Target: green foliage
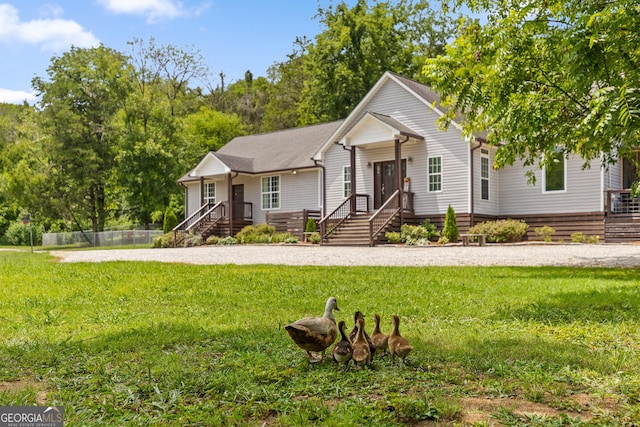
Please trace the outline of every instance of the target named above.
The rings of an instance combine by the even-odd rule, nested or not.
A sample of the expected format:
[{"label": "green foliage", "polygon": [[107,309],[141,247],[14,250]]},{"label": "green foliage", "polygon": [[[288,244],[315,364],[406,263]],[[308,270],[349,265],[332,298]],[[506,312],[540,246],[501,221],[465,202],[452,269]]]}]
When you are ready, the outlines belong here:
[{"label": "green foliage", "polygon": [[[152,248],[170,248],[174,246],[174,236],[173,231],[154,238],[152,244]],[[179,238],[176,242],[176,246],[184,246],[184,236],[179,234]]]},{"label": "green foliage", "polygon": [[444,227],[442,233],[443,236],[447,238],[451,242],[455,242],[458,240],[459,232],[457,224],[456,215],[453,208],[450,204],[447,210]]},{"label": "green foliage", "polygon": [[[388,426],[424,424],[458,425],[472,413],[474,425],[554,426],[639,425],[640,361],[636,354],[640,328],[638,283],[640,270],[623,268],[405,267],[333,267],[266,265],[195,265],[148,262],[56,263],[48,254],[0,251],[0,383],[12,385],[0,391],[0,406],[41,402],[45,405],[65,402],[65,425],[263,425],[355,425]],[[330,360],[309,366],[305,352],[293,344],[281,325],[308,315],[321,315],[327,295],[337,295],[341,310],[334,315],[352,326],[353,310],[381,314],[383,332],[389,332],[392,313],[401,316],[401,332],[415,348],[405,365],[392,364],[389,357],[375,357],[373,370],[343,370]],[[483,411],[488,400],[505,403],[503,410]],[[362,296],[368,286],[377,290]],[[569,411],[581,413],[578,421]]]},{"label": "green foliage", "polygon": [[432,224],[427,220],[421,225],[415,226],[407,224],[403,224],[401,227],[401,241],[408,245],[428,245],[430,241],[439,236],[439,234],[433,224]]},{"label": "green foliage", "polygon": [[555,229],[549,226],[541,226],[543,227],[538,227],[534,229],[536,236],[545,242],[552,242],[552,238],[553,234],[557,231]]},{"label": "green foliage", "polygon": [[307,239],[308,241],[309,242],[313,244],[318,244],[322,241],[321,236],[319,232],[313,232],[312,234],[308,235]]},{"label": "green foliage", "polygon": [[385,235],[389,242],[393,244],[398,244],[403,242],[401,233],[397,232],[386,232]]},{"label": "green foliage", "polygon": [[164,233],[168,233],[172,231],[178,224],[178,221],[175,212],[170,207],[165,210],[163,225],[163,229]]},{"label": "green foliage", "polygon": [[489,221],[480,223],[475,225],[469,229],[469,233],[476,234],[487,234],[486,242],[503,243],[516,242],[521,240],[524,235],[526,234],[528,227],[525,221],[514,220],[510,219],[503,219],[505,220]]},{"label": "green foliage", "polygon": [[418,77],[422,59],[441,52],[452,28],[452,22],[450,18],[431,9],[429,1],[383,1],[370,4],[365,0],[359,0],[352,6],[343,1],[325,8],[319,8],[317,17],[323,29],[307,47],[308,52],[304,62],[305,78],[303,95],[300,105],[299,121],[303,124],[329,121],[346,117],[382,75],[387,70],[412,78]]},{"label": "green foliage", "polygon": [[272,238],[275,233],[275,227],[264,223],[262,224],[258,224],[245,226],[236,236],[237,241],[242,244],[257,243],[271,243]]},{"label": "green foliage", "polygon": [[308,219],[305,226],[305,232],[310,233],[316,232],[317,230],[317,226],[315,220],[312,218],[308,218]]},{"label": "green foliage", "polygon": [[220,238],[217,242],[218,245],[232,245],[238,243],[238,241],[235,237],[231,236],[227,236],[227,237]]},{"label": "green foliage", "polygon": [[443,104],[451,108],[440,122],[445,126],[456,117],[464,117],[462,124],[467,135],[489,130],[488,142],[500,144],[495,161],[500,167],[522,158],[527,166],[537,166],[540,161],[548,163],[558,148],[565,154],[577,153],[587,161],[603,157],[605,162],[616,162],[621,155],[634,153],[640,139],[640,70],[638,66],[640,35],[635,29],[640,26],[636,0],[605,2],[594,0],[576,1],[520,2],[516,8],[511,3],[492,0],[459,0],[457,6],[468,6],[472,12],[491,17],[482,23],[477,19],[467,19],[461,22],[455,40],[448,46],[444,55],[427,61],[423,71],[432,87],[442,95]]},{"label": "green foliage", "polygon": [[33,237],[33,245],[37,246],[41,245],[42,241],[43,226],[38,224],[28,224],[30,225],[23,224],[21,220],[11,222],[3,237],[0,241],[4,244],[16,246],[31,246],[31,234]]}]

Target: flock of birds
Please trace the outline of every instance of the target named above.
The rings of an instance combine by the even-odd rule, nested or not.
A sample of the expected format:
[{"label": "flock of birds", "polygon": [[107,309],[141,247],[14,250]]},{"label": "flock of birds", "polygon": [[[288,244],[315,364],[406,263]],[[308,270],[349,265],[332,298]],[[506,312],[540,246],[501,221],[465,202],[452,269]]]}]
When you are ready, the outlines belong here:
[{"label": "flock of birds", "polygon": [[[370,336],[365,330],[365,320],[363,314],[357,310],[354,315],[354,328],[348,335],[346,331],[346,322],[340,321],[337,325],[333,314],[333,309],[339,311],[336,298],[331,297],[327,300],[323,317],[305,317],[285,326],[285,329],[296,344],[306,352],[311,364],[325,359],[325,352],[334,342],[339,333],[341,337],[332,350],[332,357],[335,362],[344,364],[346,370],[353,359],[354,365],[358,368],[371,365],[374,354],[378,351],[384,354],[388,351],[393,362],[397,355],[404,362],[406,357],[413,349],[406,338],[401,336],[399,330],[399,319],[398,315],[393,315],[393,331],[387,335],[382,333],[380,327],[380,316],[376,313],[373,318],[374,322],[374,327]],[[312,352],[321,353],[320,358],[314,357]]]}]

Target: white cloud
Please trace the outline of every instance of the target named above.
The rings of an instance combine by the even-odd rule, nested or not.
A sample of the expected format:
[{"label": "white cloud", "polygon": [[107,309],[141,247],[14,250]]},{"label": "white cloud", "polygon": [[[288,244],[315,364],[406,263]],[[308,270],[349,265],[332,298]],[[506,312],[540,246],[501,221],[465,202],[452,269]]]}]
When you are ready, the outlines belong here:
[{"label": "white cloud", "polygon": [[[42,51],[51,51],[66,50],[72,45],[79,47],[89,47],[98,45],[99,41],[93,34],[74,21],[57,18],[50,18],[21,21],[17,9],[9,4],[0,4],[0,42],[8,43],[23,43],[39,45]],[[62,13],[58,9],[57,13]]]},{"label": "white cloud", "polygon": [[171,19],[187,14],[181,2],[173,0],[99,0],[99,3],[103,5],[106,9],[114,13],[121,14],[129,14],[146,16],[148,22],[154,22],[163,19]]},{"label": "white cloud", "polygon": [[0,88],[0,102],[5,103],[20,104],[26,100],[27,102],[32,103],[35,101],[36,97],[33,93],[21,91],[9,90]]}]

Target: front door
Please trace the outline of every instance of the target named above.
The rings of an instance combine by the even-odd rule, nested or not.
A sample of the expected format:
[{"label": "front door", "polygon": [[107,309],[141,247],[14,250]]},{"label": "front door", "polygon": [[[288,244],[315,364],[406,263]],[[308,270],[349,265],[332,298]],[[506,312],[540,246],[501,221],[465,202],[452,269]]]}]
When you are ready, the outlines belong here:
[{"label": "front door", "polygon": [[244,184],[238,184],[232,186],[233,219],[244,219]]},{"label": "front door", "polygon": [[[398,180],[396,173],[395,160],[379,162],[374,163],[374,209],[381,207],[398,188]],[[402,178],[406,177],[406,160],[403,159],[401,163],[402,171]]]},{"label": "front door", "polygon": [[636,166],[639,160],[637,151],[631,158],[623,157],[623,173],[622,171],[623,178],[622,189],[630,189],[633,183],[638,180],[638,170]]}]

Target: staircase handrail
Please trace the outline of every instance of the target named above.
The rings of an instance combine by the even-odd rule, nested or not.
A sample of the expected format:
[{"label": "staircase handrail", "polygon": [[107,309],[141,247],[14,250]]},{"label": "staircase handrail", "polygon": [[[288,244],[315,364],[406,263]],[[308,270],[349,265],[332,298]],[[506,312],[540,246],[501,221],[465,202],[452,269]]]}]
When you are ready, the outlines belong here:
[{"label": "staircase handrail", "polygon": [[[218,202],[201,216],[198,220],[189,225],[184,231],[188,231],[198,226],[202,222],[209,219],[217,222],[224,218],[225,212],[225,207],[223,202]],[[217,213],[217,215],[213,215],[217,211],[222,211]]]},{"label": "staircase handrail", "polygon": [[[344,222],[351,217],[352,213],[351,206],[351,202],[355,199],[354,203],[356,207],[356,212],[362,212],[363,210],[358,208],[358,199],[364,199],[365,201],[364,213],[369,211],[369,195],[365,194],[352,194],[346,198],[341,204],[330,213],[321,219],[318,224],[320,228],[320,233],[323,241]],[[327,224],[331,225],[327,231]]]},{"label": "staircase handrail", "polygon": [[[177,235],[178,232],[184,232],[189,230],[197,225],[202,221],[203,221],[216,209],[222,205],[224,216],[224,206],[222,201],[211,207],[211,203],[208,202],[204,204],[196,211],[191,215],[172,229],[174,235],[173,238],[174,247],[176,247]],[[206,210],[203,214],[202,212]]]},{"label": "staircase handrail", "polygon": [[[400,205],[400,190],[396,190],[378,210],[373,214],[369,220],[369,228],[370,240],[369,245],[374,247],[374,242],[378,235],[393,219],[397,215],[401,208]],[[388,214],[383,215],[386,211]]]}]

